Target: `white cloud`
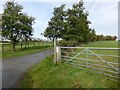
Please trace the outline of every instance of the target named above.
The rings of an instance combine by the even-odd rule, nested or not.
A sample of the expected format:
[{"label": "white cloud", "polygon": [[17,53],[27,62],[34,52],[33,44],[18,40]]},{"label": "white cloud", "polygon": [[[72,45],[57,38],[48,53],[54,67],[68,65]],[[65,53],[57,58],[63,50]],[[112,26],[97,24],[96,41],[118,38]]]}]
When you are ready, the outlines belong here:
[{"label": "white cloud", "polygon": [[105,2],[103,3],[104,2],[100,3],[102,2],[97,3],[99,2],[95,3],[92,7],[89,12],[90,12],[89,17],[89,19],[92,23],[92,25],[90,25],[93,29],[94,27],[98,35],[99,34],[110,35],[114,35],[118,36],[118,8],[117,3],[106,2],[105,4]]}]

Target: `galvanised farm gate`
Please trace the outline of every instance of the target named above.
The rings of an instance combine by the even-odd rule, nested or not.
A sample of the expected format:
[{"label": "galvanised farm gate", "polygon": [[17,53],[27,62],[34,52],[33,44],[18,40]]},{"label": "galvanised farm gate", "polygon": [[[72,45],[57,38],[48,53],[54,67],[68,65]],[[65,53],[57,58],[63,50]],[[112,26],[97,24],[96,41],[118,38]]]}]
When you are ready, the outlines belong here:
[{"label": "galvanised farm gate", "polygon": [[119,62],[118,62],[120,58],[120,55],[119,57],[118,53],[120,49],[120,48],[106,48],[84,47],[57,47],[57,51],[56,49],[57,55],[57,59],[58,61],[61,60],[65,62],[67,64],[68,64],[72,65],[81,69],[85,69],[86,68],[91,71],[94,71],[98,73],[109,77],[109,79],[116,81],[118,81],[119,78],[120,80],[120,75],[119,70],[120,72]]}]

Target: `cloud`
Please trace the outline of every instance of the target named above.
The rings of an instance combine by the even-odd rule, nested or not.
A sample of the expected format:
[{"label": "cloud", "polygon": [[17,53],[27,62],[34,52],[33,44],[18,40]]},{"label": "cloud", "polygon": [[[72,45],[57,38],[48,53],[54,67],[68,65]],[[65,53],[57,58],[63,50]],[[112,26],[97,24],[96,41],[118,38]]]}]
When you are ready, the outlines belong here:
[{"label": "cloud", "polygon": [[89,15],[89,19],[92,23],[90,26],[93,28],[95,28],[96,32],[99,34],[111,35],[115,35],[118,36],[117,32],[118,34],[118,7],[116,1],[115,3],[107,2],[101,2],[103,3],[99,2],[98,4],[98,2],[94,5],[93,5],[89,12],[90,13]]}]

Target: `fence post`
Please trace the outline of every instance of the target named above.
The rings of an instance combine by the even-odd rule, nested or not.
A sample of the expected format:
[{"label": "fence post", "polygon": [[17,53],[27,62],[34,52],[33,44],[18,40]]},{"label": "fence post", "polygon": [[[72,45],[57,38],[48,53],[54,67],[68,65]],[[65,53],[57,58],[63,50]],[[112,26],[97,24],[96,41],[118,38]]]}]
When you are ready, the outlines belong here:
[{"label": "fence post", "polygon": [[33,42],[34,44],[34,48],[35,46],[35,41]]},{"label": "fence post", "polygon": [[86,48],[86,66],[88,69],[88,48]]},{"label": "fence post", "polygon": [[56,55],[57,57],[56,52],[56,36],[54,39],[54,63],[57,63],[57,60]]},{"label": "fence post", "polygon": [[4,51],[4,44],[2,44],[2,51]]},{"label": "fence post", "polygon": [[21,46],[21,50],[22,48],[22,42],[20,44]]},{"label": "fence post", "polygon": [[61,61],[61,47],[59,45],[57,48],[56,46],[57,58],[57,62]]}]

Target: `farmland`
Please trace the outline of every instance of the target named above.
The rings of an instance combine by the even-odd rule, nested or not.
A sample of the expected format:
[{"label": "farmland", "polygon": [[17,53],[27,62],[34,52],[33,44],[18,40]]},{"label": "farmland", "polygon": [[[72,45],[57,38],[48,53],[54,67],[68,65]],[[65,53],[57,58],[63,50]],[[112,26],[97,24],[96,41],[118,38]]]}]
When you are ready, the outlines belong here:
[{"label": "farmland", "polygon": [[[52,56],[45,59],[40,63],[35,65],[27,71],[27,72],[24,76],[19,86],[17,87],[23,88],[27,87],[36,88],[118,88],[118,83],[109,79],[108,78],[108,77],[102,75],[97,73],[88,71],[88,69],[84,69],[84,70],[77,68],[68,64],[63,64],[65,63],[61,62],[58,64],[54,64],[53,61],[53,56]],[[108,41],[101,44],[99,44],[99,47],[108,47],[110,46],[108,46],[104,44],[108,43],[108,45],[112,45],[110,47],[117,47],[118,46],[117,42],[111,42]],[[87,45],[84,46],[88,46],[95,47],[95,44],[97,48],[98,46],[98,43],[102,43],[100,42],[96,42],[94,43],[90,43]],[[109,52],[112,54],[118,54],[117,51],[112,52],[112,51]],[[118,60],[117,58],[116,62]],[[91,45],[93,44],[94,46]],[[97,50],[96,52],[98,52]]]},{"label": "farmland", "polygon": [[30,54],[35,53],[48,49],[52,48],[52,43],[50,42],[28,42],[30,43],[25,45],[25,44],[24,42],[21,49],[21,44],[18,43],[16,46],[16,51],[13,51],[12,46],[12,44],[8,43],[1,43],[2,47],[1,48],[2,50],[1,55],[2,53],[2,58],[9,58],[21,56]]}]

